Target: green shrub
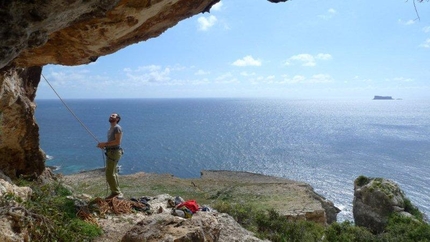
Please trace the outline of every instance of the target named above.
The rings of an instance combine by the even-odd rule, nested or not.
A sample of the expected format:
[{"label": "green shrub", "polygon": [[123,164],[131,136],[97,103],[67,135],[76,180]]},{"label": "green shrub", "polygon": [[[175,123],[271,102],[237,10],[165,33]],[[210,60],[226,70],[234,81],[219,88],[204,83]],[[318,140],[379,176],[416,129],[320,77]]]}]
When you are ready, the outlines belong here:
[{"label": "green shrub", "polygon": [[31,199],[23,204],[31,217],[27,225],[28,230],[32,241],[90,241],[101,234],[103,232],[98,226],[84,222],[76,216],[76,211],[74,203],[72,200],[65,198],[72,193],[57,182],[53,182],[49,184],[41,185],[34,183],[30,183],[33,193]]},{"label": "green shrub", "polygon": [[270,241],[277,242],[285,241],[292,242],[300,242],[304,241],[307,242],[320,241],[323,235],[324,227],[316,223],[304,221],[299,221],[293,222],[289,221],[283,216],[274,210],[268,210],[267,213],[260,213],[256,221],[258,229],[258,234],[262,237],[269,239]]},{"label": "green shrub", "polygon": [[410,218],[396,214],[389,219],[389,221],[385,233],[380,236],[385,241],[392,241],[413,242],[425,242],[430,241],[430,224],[423,222]]},{"label": "green shrub", "polygon": [[416,220],[399,215],[393,215],[389,220],[388,224],[384,233],[376,235],[373,234],[366,229],[361,227],[355,226],[351,222],[335,223],[326,228],[324,241],[331,242],[360,242],[364,241],[375,242],[426,242],[430,241],[430,225]]},{"label": "green shrub", "polygon": [[300,242],[304,241],[307,242],[320,241],[322,237],[324,229],[322,226],[312,222],[301,221],[295,222],[288,221],[284,216],[278,214],[275,210],[271,209],[265,211],[260,209],[256,209],[255,206],[248,204],[240,204],[218,203],[213,207],[220,212],[227,213],[246,229],[255,233],[257,237],[263,238],[275,242],[281,241],[290,242]]},{"label": "green shrub", "polygon": [[410,200],[406,198],[404,198],[404,201],[405,211],[411,214],[417,219],[421,221],[423,220],[423,215],[416,206],[414,206]]},{"label": "green shrub", "polygon": [[257,215],[258,217],[258,210],[253,206],[249,204],[236,204],[224,202],[220,202],[216,204],[215,204],[214,208],[220,212],[225,213],[227,213],[231,216],[240,224],[244,227],[251,231],[255,232],[256,228],[255,227],[255,219]]},{"label": "green shrub", "polygon": [[361,186],[360,187],[365,185],[369,183],[370,181],[370,179],[366,177],[361,175],[362,176],[360,176],[357,178],[356,178],[355,182],[357,186]]},{"label": "green shrub", "polygon": [[325,231],[324,241],[331,242],[366,242],[377,241],[377,237],[365,228],[359,227],[348,221],[341,223],[334,223],[327,227]]},{"label": "green shrub", "polygon": [[220,212],[227,213],[232,216],[235,220],[245,228],[255,233],[257,237],[275,242],[311,242],[315,241],[330,242],[430,242],[430,225],[413,219],[398,215],[391,217],[385,232],[377,235],[373,234],[367,229],[362,227],[356,226],[351,222],[347,221],[340,223],[334,223],[324,228],[323,226],[312,222],[302,221],[291,222],[274,210],[258,210],[256,207],[249,204],[234,204],[223,202],[213,206]]}]

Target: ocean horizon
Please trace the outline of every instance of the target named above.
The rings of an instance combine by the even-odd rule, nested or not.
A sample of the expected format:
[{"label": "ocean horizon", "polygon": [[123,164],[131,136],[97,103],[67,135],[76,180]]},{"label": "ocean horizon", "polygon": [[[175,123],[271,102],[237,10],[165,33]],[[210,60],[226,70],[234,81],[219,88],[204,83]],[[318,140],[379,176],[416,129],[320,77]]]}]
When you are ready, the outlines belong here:
[{"label": "ocean horizon", "polygon": [[337,221],[352,220],[353,181],[360,175],[386,178],[395,181],[418,208],[428,215],[430,211],[430,148],[430,101],[394,100],[295,100],[273,99],[210,99],[72,99],[64,101],[79,119],[79,122],[60,101],[55,99],[36,99],[36,120],[40,129],[40,145],[49,158],[45,165],[59,168],[56,172],[66,175],[104,167],[103,151],[95,147],[98,141],[106,141],[106,133],[109,127],[108,118],[113,111],[119,113],[122,118],[120,123],[124,132],[122,146],[126,152],[120,162],[122,175],[144,172],[164,174],[168,173],[181,178],[199,177],[202,170],[220,170],[243,171],[285,178],[307,183],[342,210]]}]

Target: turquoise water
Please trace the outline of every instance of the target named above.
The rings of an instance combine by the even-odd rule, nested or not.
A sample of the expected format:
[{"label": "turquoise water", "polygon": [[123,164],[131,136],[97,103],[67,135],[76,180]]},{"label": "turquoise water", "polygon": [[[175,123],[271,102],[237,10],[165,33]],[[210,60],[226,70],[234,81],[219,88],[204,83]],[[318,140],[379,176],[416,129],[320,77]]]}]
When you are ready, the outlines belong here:
[{"label": "turquoise water", "polygon": [[411,200],[429,215],[430,209],[430,150],[430,101],[390,101],[286,100],[216,99],[121,99],[116,100],[66,100],[67,104],[81,121],[96,138],[92,137],[58,100],[37,100],[36,118],[40,128],[41,147],[51,158],[46,165],[59,167],[58,173],[69,174],[104,166],[103,154],[96,146],[96,140],[105,141],[106,132],[109,127],[108,118],[112,112],[118,112],[122,117],[120,124],[124,130],[123,144],[125,154],[120,162],[122,175],[141,171],[155,173],[169,173],[182,178],[199,177],[201,170],[221,169],[254,172],[302,181],[312,185],[318,193],[335,203],[342,210],[337,220],[352,220],[353,180],[360,175],[389,178],[397,182]]}]

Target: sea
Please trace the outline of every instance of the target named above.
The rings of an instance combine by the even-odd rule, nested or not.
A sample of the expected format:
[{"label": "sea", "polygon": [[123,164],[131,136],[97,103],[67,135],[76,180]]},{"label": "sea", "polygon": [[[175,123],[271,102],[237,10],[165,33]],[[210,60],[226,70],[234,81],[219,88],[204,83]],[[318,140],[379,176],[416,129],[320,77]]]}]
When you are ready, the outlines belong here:
[{"label": "sea", "polygon": [[334,203],[341,211],[338,215],[338,221],[353,221],[352,209],[354,181],[359,175],[387,178],[397,183],[411,201],[428,216],[430,211],[430,100],[301,100],[275,99],[213,99],[74,99],[66,100],[46,99],[36,100],[37,106],[35,116],[40,129],[40,144],[48,158],[45,165],[57,168],[55,172],[66,175],[104,167],[103,151],[95,147],[97,143],[106,141],[110,113],[120,113],[123,132],[122,146],[125,152],[120,162],[121,168],[120,173],[124,175],[140,172],[172,175],[182,178],[198,178],[202,170],[221,170],[244,171],[291,179],[310,184],[316,192]]}]

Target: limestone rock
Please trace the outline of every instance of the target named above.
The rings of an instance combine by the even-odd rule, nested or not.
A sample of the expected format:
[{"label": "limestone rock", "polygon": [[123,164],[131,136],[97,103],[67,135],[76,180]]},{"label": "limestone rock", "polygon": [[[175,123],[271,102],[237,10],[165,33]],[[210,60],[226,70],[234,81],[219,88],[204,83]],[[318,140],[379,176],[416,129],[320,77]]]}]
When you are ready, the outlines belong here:
[{"label": "limestone rock", "polygon": [[28,230],[24,227],[25,228],[21,228],[18,224],[18,227],[20,227],[20,230],[16,231],[16,221],[12,220],[10,216],[7,215],[7,211],[0,211],[0,241],[9,242],[15,242],[30,241]]},{"label": "limestone rock", "polygon": [[227,214],[223,213],[222,213],[218,215],[218,220],[221,226],[221,231],[219,239],[219,241],[227,241],[244,242],[248,242],[269,241],[267,240],[261,240],[256,237],[249,231],[240,226],[234,219],[234,218]]},{"label": "limestone rock", "polygon": [[37,86],[39,82],[42,68],[38,67],[30,68],[12,68],[0,75],[0,168],[5,174],[13,179],[23,175],[29,176],[34,174],[39,175],[42,173],[45,167],[44,162],[45,157],[42,151],[39,147],[39,128],[34,118],[35,107],[34,100]]},{"label": "limestone rock", "polygon": [[202,241],[200,242],[222,241],[253,242],[262,241],[254,236],[251,232],[244,229],[230,216],[224,213],[212,212],[197,212],[191,219],[187,219],[167,214],[158,214],[147,217],[141,221],[125,234],[121,241],[124,242],[152,241],[156,242],[161,241]]},{"label": "limestone rock", "polygon": [[397,213],[408,216],[413,216],[408,213],[405,201],[406,198],[403,192],[396,183],[390,180],[379,178],[368,178],[360,175],[354,182],[353,216],[356,224],[358,226],[366,227],[375,233],[379,233],[383,232],[387,224],[389,216],[393,213]]},{"label": "limestone rock", "polygon": [[19,198],[19,200],[23,201],[24,202],[28,200],[31,197],[32,193],[32,189],[28,187],[19,187],[3,179],[0,179],[0,199],[4,199],[4,197],[8,195],[12,195]]},{"label": "limestone rock", "polygon": [[122,240],[124,242],[151,241],[214,241],[218,241],[220,231],[220,227],[215,217],[206,213],[194,215],[192,219],[186,219],[168,214],[158,214],[148,217],[141,221],[129,231],[127,233]]},{"label": "limestone rock", "polygon": [[172,208],[168,207],[167,199],[175,199],[167,194],[161,194],[149,202],[152,208],[158,211],[158,214],[154,214],[145,218],[139,222],[123,236],[121,242],[154,241],[179,241],[177,242],[186,241],[232,241],[242,242],[262,241],[255,237],[251,232],[246,230],[237,223],[232,217],[227,214],[221,213],[214,211],[209,212],[199,211],[189,219],[171,215]]},{"label": "limestone rock", "polygon": [[19,187],[11,183],[7,180],[0,178],[0,241],[29,241],[29,236],[28,231],[26,227],[22,225],[24,218],[28,215],[26,210],[20,206],[20,203],[29,200],[33,192],[31,188],[27,187]]}]

